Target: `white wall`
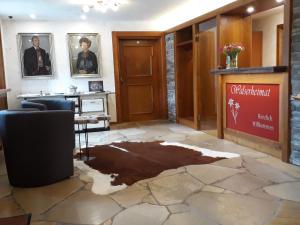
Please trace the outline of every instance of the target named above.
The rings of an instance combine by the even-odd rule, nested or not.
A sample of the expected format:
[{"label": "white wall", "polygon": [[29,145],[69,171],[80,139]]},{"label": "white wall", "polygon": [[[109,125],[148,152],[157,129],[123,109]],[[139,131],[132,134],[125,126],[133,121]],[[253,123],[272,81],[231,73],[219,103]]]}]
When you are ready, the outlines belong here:
[{"label": "white wall", "polygon": [[284,20],[284,14],[283,9],[279,11],[278,11],[274,14],[256,19],[253,22],[253,30],[256,31],[263,31],[263,66],[275,66],[276,64],[276,57],[277,35],[277,25],[282,24],[283,24]]},{"label": "white wall", "polygon": [[[112,31],[141,31],[154,30],[148,22],[138,22],[134,21],[109,23],[93,22],[54,22],[32,21],[21,22],[13,21],[3,21],[1,26],[3,45],[5,70],[6,80],[6,87],[13,89],[8,95],[8,104],[9,108],[15,108],[19,106],[19,102],[16,96],[22,93],[38,93],[42,90],[44,92],[68,92],[68,87],[72,84],[78,86],[78,91],[88,91],[88,81],[98,79],[84,78],[71,78],[70,74],[68,48],[67,45],[67,33],[99,33],[101,36],[101,62],[103,76],[104,86],[105,90],[115,92],[114,79],[113,57],[112,44]],[[22,79],[20,62],[18,53],[17,38],[17,33],[52,33],[54,37],[55,73],[55,77],[51,79],[34,80]],[[114,98],[109,98],[114,102],[110,103],[115,106]],[[112,114],[115,115],[115,107],[114,107]]]}]

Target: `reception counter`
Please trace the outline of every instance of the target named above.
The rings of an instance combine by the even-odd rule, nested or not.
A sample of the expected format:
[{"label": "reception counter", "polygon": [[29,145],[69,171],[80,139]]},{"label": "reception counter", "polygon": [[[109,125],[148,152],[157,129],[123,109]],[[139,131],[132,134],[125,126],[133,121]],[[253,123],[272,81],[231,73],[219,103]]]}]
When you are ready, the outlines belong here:
[{"label": "reception counter", "polygon": [[212,74],[216,76],[217,119],[218,137],[223,138],[274,156],[280,158],[284,161],[288,161],[289,149],[288,140],[289,134],[288,129],[289,107],[289,103],[288,67],[279,67],[247,68],[213,70]]}]

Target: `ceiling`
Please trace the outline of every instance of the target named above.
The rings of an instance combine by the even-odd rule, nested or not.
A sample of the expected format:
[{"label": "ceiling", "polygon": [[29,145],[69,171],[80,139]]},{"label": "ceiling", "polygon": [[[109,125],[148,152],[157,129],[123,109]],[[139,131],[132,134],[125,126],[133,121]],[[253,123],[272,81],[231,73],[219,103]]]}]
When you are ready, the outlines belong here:
[{"label": "ceiling", "polygon": [[[207,1],[201,0],[125,0],[128,2],[121,6],[117,12],[109,11],[103,13],[93,10],[86,14],[87,16],[87,20],[95,20],[104,22],[111,21],[155,21],[159,25],[163,20],[165,28],[181,23],[219,7],[234,1],[236,0],[211,0]],[[64,20],[69,21],[80,20],[81,10],[82,5],[89,1],[96,1],[94,0],[0,0],[0,18],[7,21],[8,16],[13,16],[13,20],[31,20],[28,14],[36,14],[36,20],[56,21],[60,21]]]}]

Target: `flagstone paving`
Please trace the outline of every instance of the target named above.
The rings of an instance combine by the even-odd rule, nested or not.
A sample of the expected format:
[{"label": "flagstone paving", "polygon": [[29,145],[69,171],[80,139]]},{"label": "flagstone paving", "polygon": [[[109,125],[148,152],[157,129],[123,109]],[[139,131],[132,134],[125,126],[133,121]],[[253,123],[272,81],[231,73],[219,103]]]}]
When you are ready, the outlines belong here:
[{"label": "flagstone paving", "polygon": [[64,200],[70,195],[78,190],[83,187],[83,183],[79,180],[75,178],[72,178],[65,181],[46,186],[42,187],[32,188],[13,188],[13,196],[16,201],[27,213],[37,214],[41,214],[43,213],[56,204]]},{"label": "flagstone paving", "polygon": [[12,197],[5,197],[0,199],[0,218],[8,217],[12,216],[16,216],[24,214],[24,210],[22,210],[18,204],[15,201]]},{"label": "flagstone paving", "polygon": [[252,174],[261,178],[271,181],[275,183],[279,183],[295,181],[296,179],[284,173],[277,169],[273,168],[271,168],[265,164],[259,162],[254,159],[245,157],[244,159],[244,163],[243,164],[248,171]]},{"label": "flagstone paving", "polygon": [[230,177],[236,174],[243,172],[242,170],[235,169],[212,165],[192,165],[186,167],[189,174],[198,179],[202,182],[206,184],[211,184],[224,179],[228,177]]},{"label": "flagstone paving", "polygon": [[29,212],[33,214],[31,225],[89,225],[93,224],[102,225],[240,225],[300,225],[300,168],[282,162],[278,159],[256,151],[225,140],[221,140],[201,132],[179,125],[158,121],[159,122],[133,123],[118,125],[108,132],[90,133],[90,141],[91,145],[106,144],[118,141],[169,141],[182,143],[224,152],[239,153],[241,157],[221,160],[208,165],[192,165],[162,172],[156,177],[140,181],[133,185],[109,195],[101,195],[93,193],[101,183],[90,176],[91,172],[83,167],[75,167],[75,175],[71,178],[55,184],[43,187],[25,189],[9,187],[5,168],[3,152],[0,152],[0,218],[24,214]]},{"label": "flagstone paving", "polygon": [[11,194],[12,187],[9,184],[9,182],[7,176],[0,176],[0,199]]},{"label": "flagstone paving", "polygon": [[141,203],[144,198],[149,194],[149,190],[147,190],[147,188],[137,184],[135,184],[125,189],[120,191],[116,193],[111,195],[111,199],[112,198],[122,206],[122,207],[127,208],[133,205],[135,205]]},{"label": "flagstone paving", "polygon": [[221,188],[242,194],[246,194],[252,191],[263,187],[272,184],[268,181],[252,175],[248,173],[244,173],[242,174],[238,174],[231,177],[220,182],[215,183],[214,185]]},{"label": "flagstone paving", "polygon": [[264,188],[265,191],[271,195],[273,195],[279,197],[279,198],[287,200],[300,202],[300,182],[293,182],[289,183],[285,183],[269,186]]},{"label": "flagstone paving", "polygon": [[238,169],[242,167],[242,158],[240,157],[235,157],[237,158],[226,159],[222,159],[224,160],[217,161],[211,164],[212,165],[220,166],[224,167],[235,168],[233,169]]},{"label": "flagstone paving", "polygon": [[167,218],[169,214],[168,210],[165,207],[156,205],[152,205],[145,203],[143,204],[134,206],[125,210],[119,214],[114,218],[113,225],[142,225],[140,224],[147,225],[161,225]]},{"label": "flagstone paving", "polygon": [[197,213],[187,212],[185,213],[175,214],[171,215],[169,219],[162,225],[219,225],[209,220],[208,220],[204,217],[199,216]]},{"label": "flagstone paving", "polygon": [[168,205],[180,203],[184,201],[189,195],[197,191],[201,190],[201,188],[205,185],[191,176],[187,174],[178,174],[171,176],[162,178],[155,180],[150,183],[149,184],[150,189],[154,196],[158,201],[160,203],[163,205]]},{"label": "flagstone paving", "polygon": [[64,201],[56,207],[51,210],[45,214],[44,219],[50,221],[57,221],[62,223],[73,224],[101,224],[121,211],[122,208],[115,202],[110,198],[106,196],[97,195],[87,191],[80,191],[74,195]]},{"label": "flagstone paving", "polygon": [[240,195],[236,194],[221,194],[203,192],[190,196],[187,202],[192,209],[197,210],[199,216],[209,219],[217,224],[228,225],[235,225],[264,224],[264,222],[270,220],[274,216],[278,209],[280,205],[279,201],[268,201],[247,196]]},{"label": "flagstone paving", "polygon": [[0,176],[5,175],[6,175],[6,168],[4,160],[4,155],[3,151],[0,151]]}]

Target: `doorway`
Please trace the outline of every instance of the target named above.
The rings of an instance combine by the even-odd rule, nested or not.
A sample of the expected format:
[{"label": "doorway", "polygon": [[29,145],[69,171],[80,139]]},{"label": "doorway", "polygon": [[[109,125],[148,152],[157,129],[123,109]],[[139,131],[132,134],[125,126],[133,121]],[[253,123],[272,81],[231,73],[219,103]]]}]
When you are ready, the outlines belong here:
[{"label": "doorway", "polygon": [[158,32],[113,32],[114,63],[115,69],[116,102],[117,108],[117,122],[122,122],[143,121],[147,120],[166,119],[167,115],[166,84],[166,80],[164,77],[164,60],[163,34]]}]

